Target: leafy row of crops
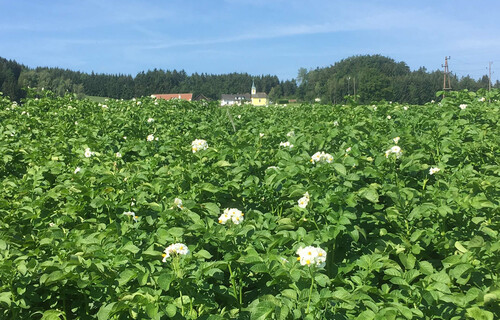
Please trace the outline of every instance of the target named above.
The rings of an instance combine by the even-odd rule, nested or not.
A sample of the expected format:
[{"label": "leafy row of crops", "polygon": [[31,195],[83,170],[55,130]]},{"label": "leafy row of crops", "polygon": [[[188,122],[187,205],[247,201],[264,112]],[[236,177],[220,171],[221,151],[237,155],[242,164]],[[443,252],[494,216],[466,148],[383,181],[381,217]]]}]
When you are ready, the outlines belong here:
[{"label": "leafy row of crops", "polygon": [[[19,106],[0,96],[0,318],[5,319],[229,319],[491,319],[500,315],[499,155],[500,133],[498,129],[499,111],[498,91],[479,96],[471,92],[455,92],[440,102],[419,106],[382,103],[373,106],[305,105],[294,107],[244,107],[222,108],[213,103],[159,101],[148,97],[127,101],[109,100],[105,105],[87,100],[73,100],[71,96],[28,98]],[[316,261],[307,259],[308,249],[314,251]]]}]

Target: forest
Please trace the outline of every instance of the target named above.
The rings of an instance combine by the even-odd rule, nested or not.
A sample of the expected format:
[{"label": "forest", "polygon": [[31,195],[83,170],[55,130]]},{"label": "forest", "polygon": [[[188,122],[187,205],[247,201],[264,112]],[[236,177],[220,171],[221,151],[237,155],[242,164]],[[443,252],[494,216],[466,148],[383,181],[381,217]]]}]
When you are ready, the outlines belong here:
[{"label": "forest", "polygon": [[[74,93],[80,98],[87,96],[95,96],[125,99],[161,93],[193,93],[194,98],[201,95],[213,100],[219,99],[221,94],[249,92],[253,80],[259,92],[266,92],[273,101],[285,101],[290,98],[303,102],[320,101],[324,103],[340,104],[346,102],[346,96],[352,96],[360,103],[369,103],[373,101],[392,101],[404,103],[421,104],[435,98],[435,93],[443,88],[443,70],[428,71],[425,67],[412,71],[405,62],[397,62],[393,59],[379,55],[360,55],[350,57],[337,62],[330,66],[313,69],[300,68],[296,79],[281,80],[275,75],[262,75],[256,76],[245,73],[213,74],[201,73],[188,74],[183,70],[164,70],[158,69],[143,71],[135,75],[117,74],[88,73],[59,68],[45,67],[31,68],[17,62],[0,57],[0,92],[14,100],[18,101],[26,96],[25,87],[50,90],[61,96],[67,93]],[[466,89],[473,91],[483,88],[488,88],[489,80],[486,75],[476,80],[469,76],[461,77],[451,73],[450,78],[452,90]],[[493,87],[500,88],[498,79]]]}]

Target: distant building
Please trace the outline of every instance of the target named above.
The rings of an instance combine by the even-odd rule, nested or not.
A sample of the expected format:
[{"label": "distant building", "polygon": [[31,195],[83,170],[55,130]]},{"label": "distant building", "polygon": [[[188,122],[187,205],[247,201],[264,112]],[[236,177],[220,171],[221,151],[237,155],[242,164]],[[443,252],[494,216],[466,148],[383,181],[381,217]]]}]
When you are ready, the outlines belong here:
[{"label": "distant building", "polygon": [[221,106],[232,105],[251,104],[255,106],[263,106],[268,105],[269,101],[267,94],[264,92],[256,92],[256,87],[253,81],[250,94],[221,94]]},{"label": "distant building", "polygon": [[251,95],[252,105],[257,106],[269,105],[268,104],[268,97],[266,93],[264,92],[256,92],[256,88],[254,82],[252,82]]},{"label": "distant building", "polygon": [[191,93],[177,93],[173,94],[154,94],[154,96],[158,99],[163,99],[167,100],[176,99],[190,101],[192,101],[192,98],[193,94]]},{"label": "distant building", "polygon": [[249,94],[222,94],[221,99],[221,106],[230,105],[239,105],[247,103],[251,103],[251,95]]},{"label": "distant building", "polygon": [[209,98],[202,94],[199,94],[195,99],[194,97],[194,101],[210,101],[213,100]]}]

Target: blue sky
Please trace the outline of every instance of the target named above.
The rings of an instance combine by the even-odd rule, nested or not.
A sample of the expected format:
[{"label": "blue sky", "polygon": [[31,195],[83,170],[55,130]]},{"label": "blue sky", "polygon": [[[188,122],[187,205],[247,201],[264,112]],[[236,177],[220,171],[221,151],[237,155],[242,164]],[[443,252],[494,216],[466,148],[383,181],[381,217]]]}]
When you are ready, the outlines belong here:
[{"label": "blue sky", "polygon": [[300,67],[310,68],[325,67],[351,55],[380,54],[407,63],[412,70],[423,66],[430,70],[441,69],[445,56],[451,56],[450,71],[460,76],[470,74],[474,79],[488,73],[488,61],[493,61],[493,81],[500,78],[500,24],[496,20],[500,11],[500,1],[425,0],[415,1],[400,1],[270,0],[151,0],[147,1],[117,0],[52,0],[48,1],[0,0],[0,57],[12,59],[31,67],[46,66],[89,72],[135,75],[139,72],[154,69],[184,70],[188,73],[213,73],[246,72],[253,75],[268,74],[276,75],[281,79],[295,78]]}]

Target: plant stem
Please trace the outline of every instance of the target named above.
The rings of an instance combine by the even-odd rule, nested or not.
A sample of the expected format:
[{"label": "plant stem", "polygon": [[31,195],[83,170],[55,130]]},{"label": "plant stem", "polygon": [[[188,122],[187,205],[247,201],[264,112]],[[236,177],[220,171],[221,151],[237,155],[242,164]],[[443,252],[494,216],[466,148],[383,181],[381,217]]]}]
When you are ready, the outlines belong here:
[{"label": "plant stem", "polygon": [[228,263],[228,267],[230,274],[231,281],[232,283],[234,296],[237,301],[239,301],[237,292],[236,287],[236,285],[233,273],[231,268],[230,263]]},{"label": "plant stem", "polygon": [[180,294],[181,310],[181,315],[184,316],[184,312],[183,301],[183,297],[181,289],[179,289]]},{"label": "plant stem", "polygon": [[312,293],[313,288],[314,284],[314,275],[310,266],[309,268],[311,276],[311,284],[309,292],[308,302],[307,304],[306,313],[309,313],[309,309]]}]

